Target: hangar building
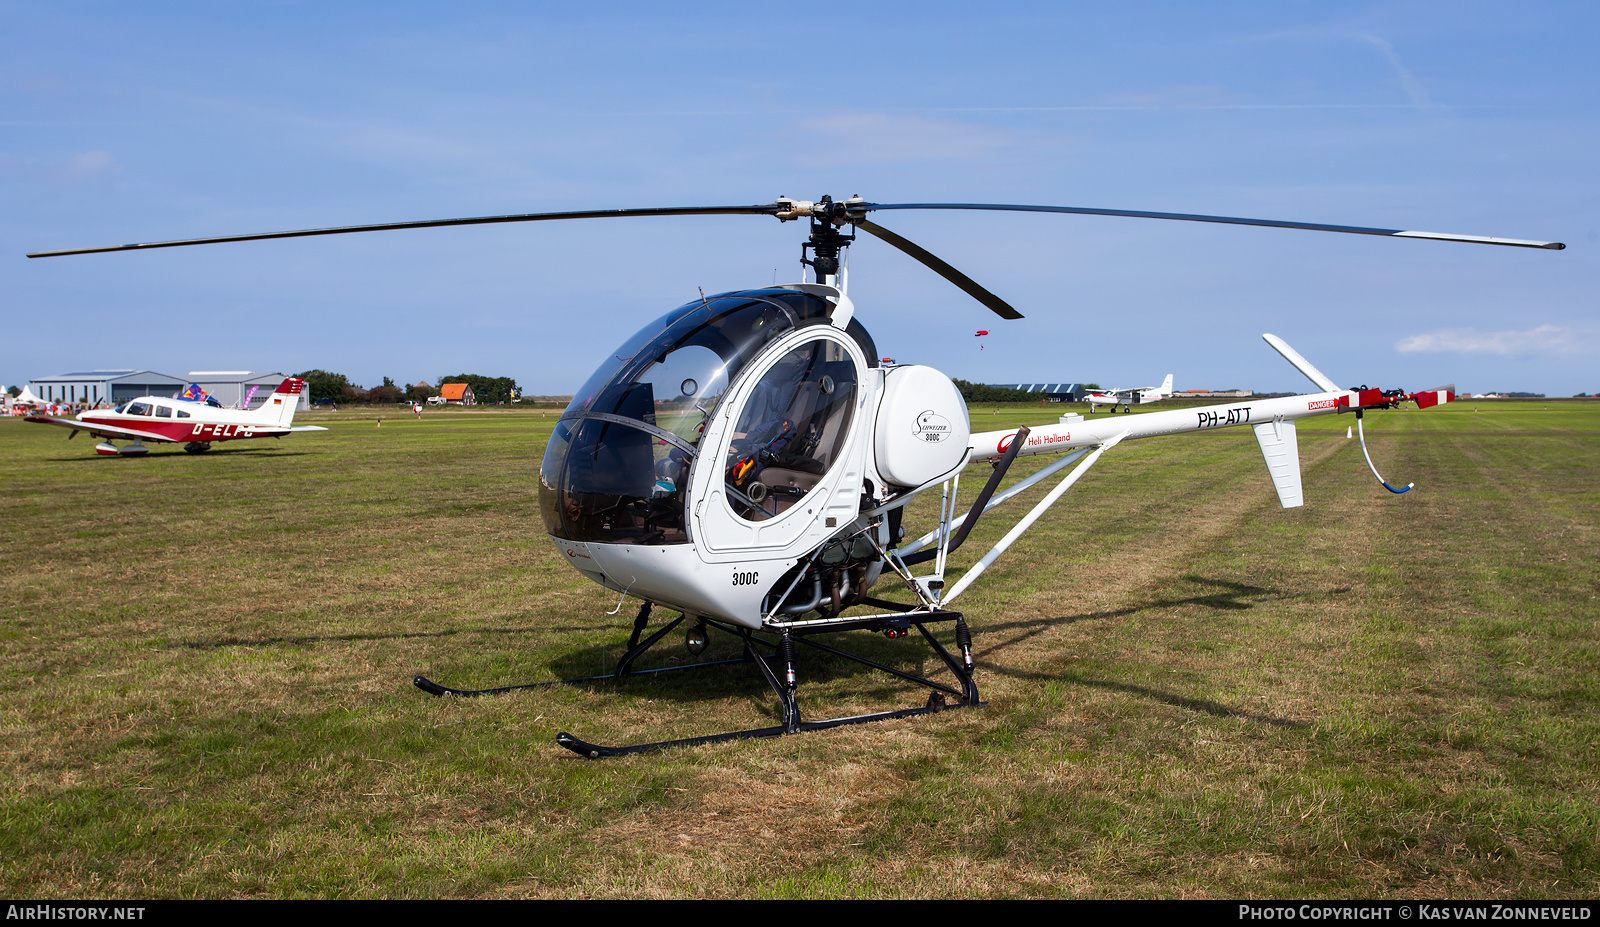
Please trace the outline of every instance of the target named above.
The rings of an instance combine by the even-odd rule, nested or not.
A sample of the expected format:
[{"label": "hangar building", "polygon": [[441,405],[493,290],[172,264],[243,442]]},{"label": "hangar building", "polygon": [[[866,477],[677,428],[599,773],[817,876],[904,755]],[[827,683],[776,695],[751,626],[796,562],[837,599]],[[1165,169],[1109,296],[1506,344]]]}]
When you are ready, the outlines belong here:
[{"label": "hangar building", "polygon": [[[31,380],[28,385],[30,390],[44,402],[119,405],[126,401],[144,396],[175,396],[191,382],[196,382],[225,406],[233,406],[249,396],[252,385],[258,387],[251,399],[251,408],[256,408],[265,403],[285,375],[280,373],[258,375],[250,371],[191,371],[186,379],[144,370],[115,369],[71,372]],[[309,409],[309,390],[302,390],[299,410]]]},{"label": "hangar building", "polygon": [[143,370],[117,369],[70,372],[31,380],[28,385],[30,390],[43,401],[57,403],[83,403],[94,405],[103,402],[114,405],[146,395],[168,396],[182,389],[187,383],[176,377]]},{"label": "hangar building", "polygon": [[1080,383],[1023,383],[1021,384],[994,384],[1001,388],[1022,390],[1028,392],[1045,394],[1040,398],[1047,398],[1052,401],[1067,402],[1081,402],[1088,393]]}]

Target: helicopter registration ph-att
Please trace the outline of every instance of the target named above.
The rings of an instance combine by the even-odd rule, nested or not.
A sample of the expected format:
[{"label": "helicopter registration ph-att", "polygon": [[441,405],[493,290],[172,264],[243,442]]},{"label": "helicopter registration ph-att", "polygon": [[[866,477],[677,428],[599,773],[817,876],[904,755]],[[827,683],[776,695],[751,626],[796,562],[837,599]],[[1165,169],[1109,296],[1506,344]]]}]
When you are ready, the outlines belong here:
[{"label": "helicopter registration ph-att", "polygon": [[[931,367],[885,363],[847,293],[846,251],[861,230],[921,262],[1007,320],[1023,317],[1015,308],[930,252],[866,217],[877,211],[930,209],[1038,212],[1221,223],[1560,250],[1559,243],[1269,220],[1070,207],[982,204],[882,204],[825,197],[815,202],[788,199],[752,206],[646,208],[509,215],[304,230],[34,253],[35,257],[416,228],[592,218],[703,215],[760,215],[811,222],[801,257],[814,281],[698,297],[647,325],[606,357],[559,418],[540,465],[538,490],[544,527],[559,557],[599,585],[642,600],[625,652],[611,675],[473,690],[451,688],[418,676],[415,685],[435,695],[473,695],[736,663],[752,663],[779,699],[778,725],[674,741],[605,748],[560,732],[557,743],[588,758],[748,737],[766,737],[980,705],[969,625],[950,605],[1100,457],[1123,440],[1238,425],[1253,427],[1284,505],[1301,504],[1295,420],[1310,416],[1387,407],[1410,398],[1425,406],[1450,399],[1450,391],[1341,390],[1276,338],[1267,339],[1322,390],[1311,395],[973,435],[963,397],[949,377]],[[823,720],[804,720],[796,697],[805,646],[931,690],[922,706]],[[948,562],[982,513],[1080,459],[1078,466],[951,589],[944,586]],[[816,640],[825,635],[866,629],[905,638],[914,628],[950,674],[949,682],[891,667]],[[700,655],[713,631],[737,638],[743,659],[634,671],[635,660],[685,623],[687,650]],[[908,544],[904,517],[910,502],[942,486],[934,529]],[[966,514],[958,514],[959,473],[979,459],[995,464]],[[1004,491],[999,486],[1017,456],[1055,452],[1066,456]],[[890,576],[910,601],[893,601],[873,593]],[[656,606],[679,615],[644,638]]]},{"label": "helicopter registration ph-att", "polygon": [[1083,400],[1089,404],[1091,415],[1096,405],[1111,405],[1114,414],[1118,405],[1122,405],[1125,412],[1131,412],[1131,406],[1135,404],[1146,404],[1172,398],[1174,378],[1169,372],[1161,386],[1097,391],[1087,394]]},{"label": "helicopter registration ph-att", "polygon": [[[104,440],[95,446],[96,453],[106,456],[142,456],[150,450],[143,442],[184,443],[187,453],[205,453],[214,442],[259,438],[279,438],[292,432],[326,431],[322,426],[291,426],[304,384],[303,379],[285,378],[261,407],[251,412],[221,408],[202,401],[146,396],[126,402],[111,410],[88,410],[71,419],[29,415],[25,421],[70,428],[69,441],[81,430]],[[133,442],[120,448],[112,442],[129,439]]]}]

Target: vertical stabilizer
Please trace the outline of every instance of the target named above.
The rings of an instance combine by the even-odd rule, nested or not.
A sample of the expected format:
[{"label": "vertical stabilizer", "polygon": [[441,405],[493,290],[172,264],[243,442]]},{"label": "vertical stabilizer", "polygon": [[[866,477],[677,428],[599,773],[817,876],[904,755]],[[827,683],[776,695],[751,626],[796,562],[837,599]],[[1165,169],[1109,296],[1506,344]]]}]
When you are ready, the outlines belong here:
[{"label": "vertical stabilizer", "polygon": [[300,397],[305,385],[302,379],[290,377],[283,380],[263,405],[254,414],[266,422],[286,428],[290,426],[299,403]]},{"label": "vertical stabilizer", "polygon": [[1166,376],[1161,386],[1158,391],[1161,399],[1170,398],[1173,393],[1174,375],[1169,372]]},{"label": "vertical stabilizer", "polygon": [[1282,507],[1289,508],[1303,505],[1302,485],[1298,454],[1296,425],[1293,420],[1259,422],[1253,428]]}]

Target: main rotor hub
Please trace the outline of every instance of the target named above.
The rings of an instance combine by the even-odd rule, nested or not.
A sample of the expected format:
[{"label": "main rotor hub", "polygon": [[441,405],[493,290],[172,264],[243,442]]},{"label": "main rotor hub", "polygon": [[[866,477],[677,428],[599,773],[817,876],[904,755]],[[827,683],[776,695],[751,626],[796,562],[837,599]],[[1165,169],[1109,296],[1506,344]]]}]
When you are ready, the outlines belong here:
[{"label": "main rotor hub", "polygon": [[840,274],[840,252],[855,241],[855,228],[846,236],[838,230],[865,217],[865,210],[859,207],[866,202],[858,195],[842,202],[836,202],[826,195],[816,202],[794,200],[780,196],[777,201],[782,208],[776,214],[780,220],[787,221],[805,216],[811,219],[810,235],[802,245],[801,263],[813,268],[817,282],[821,283]]},{"label": "main rotor hub", "polygon": [[822,221],[838,227],[864,219],[866,215],[866,202],[860,195],[855,195],[844,201],[836,202],[826,194],[818,201],[803,201],[781,196],[775,201],[779,208],[775,215],[782,221],[789,221],[808,216],[815,222]]}]

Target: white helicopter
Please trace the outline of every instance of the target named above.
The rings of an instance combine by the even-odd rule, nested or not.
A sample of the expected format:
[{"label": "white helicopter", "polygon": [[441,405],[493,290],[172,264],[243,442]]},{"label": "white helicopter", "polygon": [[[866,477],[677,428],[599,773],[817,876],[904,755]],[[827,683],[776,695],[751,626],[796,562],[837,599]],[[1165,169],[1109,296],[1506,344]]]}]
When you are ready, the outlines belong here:
[{"label": "white helicopter", "polygon": [[[866,218],[875,211],[928,209],[1038,212],[1211,222],[1560,250],[1562,243],[1242,218],[1089,208],[991,204],[877,204],[862,199],[802,201],[781,197],[769,205],[653,208],[523,214],[329,228],[33,253],[39,257],[398,229],[590,218],[699,215],[762,215],[811,223],[800,261],[813,270],[813,281],[698,297],[647,325],[611,354],[580,389],[556,425],[541,465],[539,492],[545,528],[561,557],[596,583],[642,600],[627,650],[612,674],[567,682],[620,678],[635,673],[632,663],[685,621],[688,651],[703,653],[713,628],[742,640],[743,659],[666,668],[685,669],[748,661],[756,666],[780,700],[778,725],[679,740],[608,748],[560,732],[557,743],[590,758],[740,738],[765,737],[982,705],[974,676],[971,631],[963,615],[951,608],[960,595],[1106,452],[1124,440],[1242,425],[1252,426],[1283,506],[1302,504],[1295,422],[1304,417],[1387,408],[1409,399],[1425,407],[1454,398],[1449,388],[1418,393],[1338,386],[1273,335],[1266,340],[1319,387],[1313,394],[1082,422],[972,434],[965,402],[949,377],[931,367],[883,363],[848,294],[846,249],[863,230],[917,259],[1007,320],[1022,313],[925,249]],[[871,667],[932,691],[923,706],[824,720],[803,720],[797,697],[800,644]],[[949,561],[981,514],[1077,461],[1077,466],[950,588],[944,584]],[[953,685],[884,665],[815,640],[820,635],[866,629],[904,638],[914,627],[954,677]],[[910,501],[940,486],[939,522],[909,543],[902,518]],[[958,512],[959,475],[969,462],[992,460],[994,469],[965,515]],[[1000,493],[999,485],[1016,456],[1058,453],[1062,458]],[[541,683],[475,690],[454,689],[418,676],[414,684],[435,695],[478,695],[553,684]],[[894,602],[872,594],[887,572],[912,601]],[[641,641],[656,605],[679,615]],[[929,628],[954,626],[954,655]]]}]

